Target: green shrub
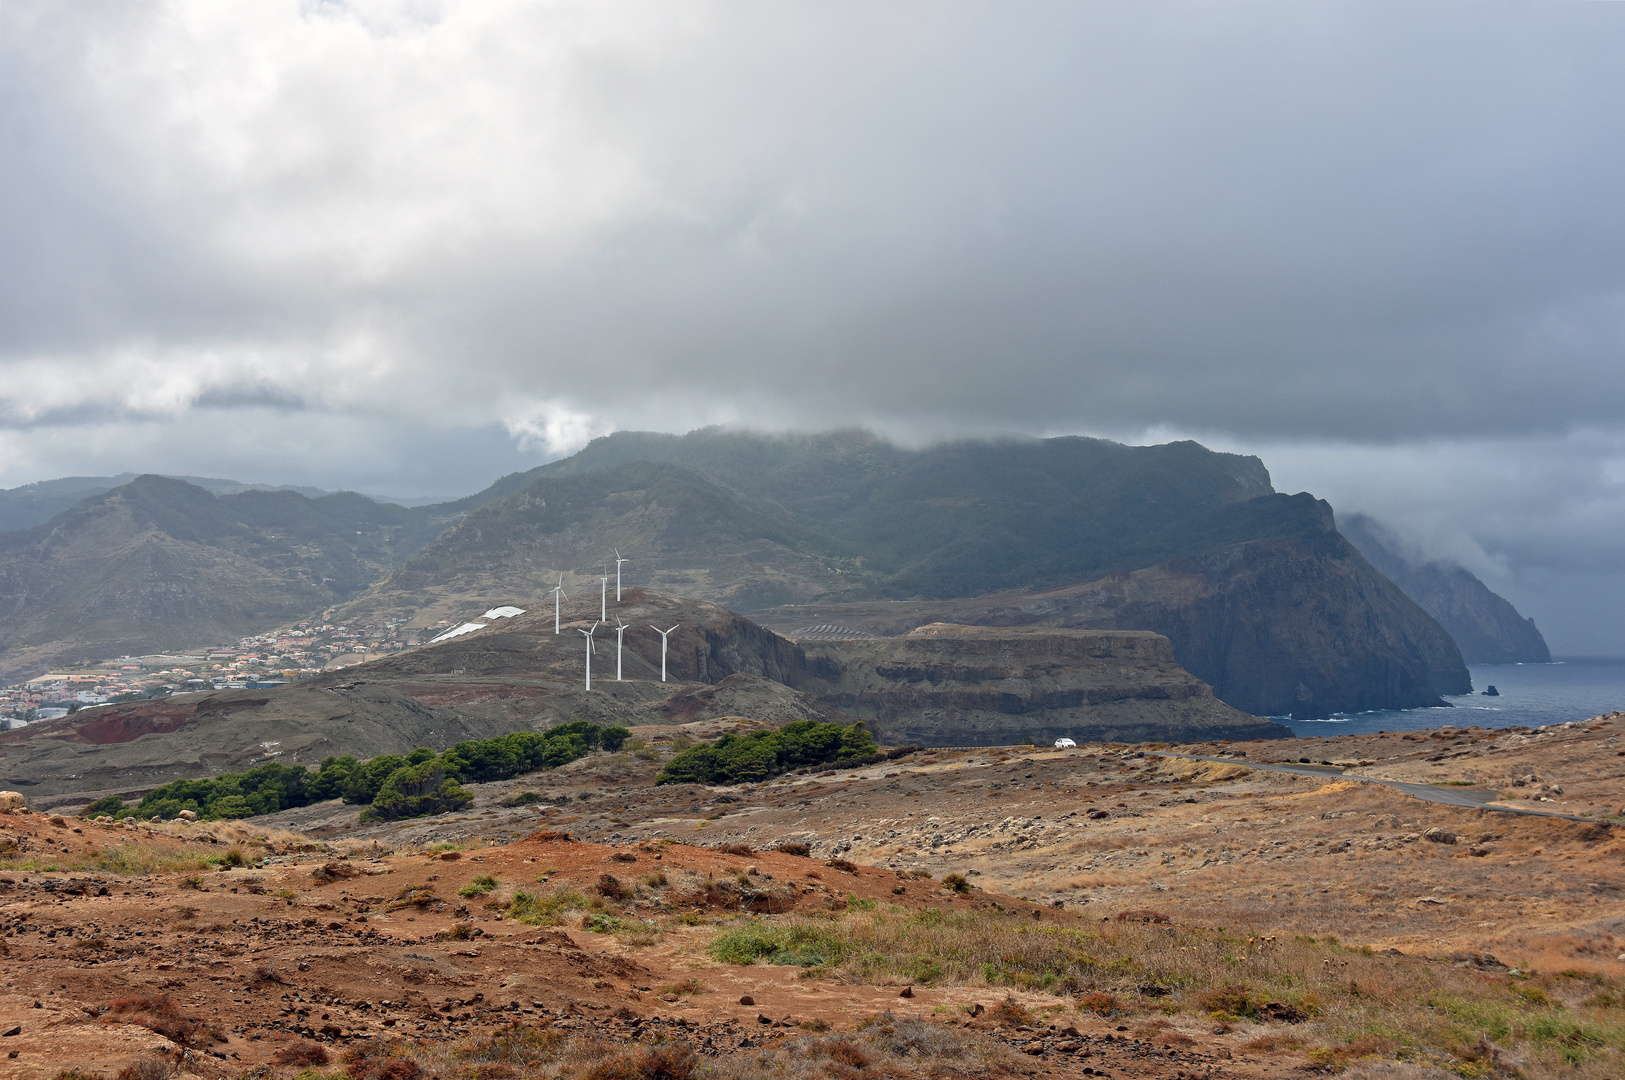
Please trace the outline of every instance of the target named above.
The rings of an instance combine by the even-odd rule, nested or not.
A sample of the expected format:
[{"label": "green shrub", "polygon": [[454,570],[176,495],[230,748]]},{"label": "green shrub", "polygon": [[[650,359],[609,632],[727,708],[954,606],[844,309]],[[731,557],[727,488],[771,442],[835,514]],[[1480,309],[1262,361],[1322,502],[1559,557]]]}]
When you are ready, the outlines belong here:
[{"label": "green shrub", "polygon": [[[114,795],[96,800],[80,812],[82,817],[108,816],[168,820],[189,809],[205,820],[237,819],[267,814],[339,797],[351,805],[369,805],[363,820],[392,820],[460,808],[473,798],[459,786],[462,782],[505,779],[533,771],[567,764],[597,749],[617,752],[630,734],[625,727],[606,727],[578,721],[540,732],[518,732],[490,739],[464,741],[440,755],[423,746],[406,755],[381,755],[362,762],[351,755],[327,757],[315,773],[298,766],[269,763],[241,773],[228,773],[208,779],[173,781],[152,790],[133,808]],[[430,776],[440,776],[432,788],[425,787]],[[520,806],[536,799],[513,803]]]},{"label": "green shrub", "polygon": [[657,784],[684,783],[726,784],[760,781],[795,768],[832,763],[873,754],[877,744],[862,723],[847,726],[799,720],[776,730],[759,731],[743,735],[723,735],[712,744],[695,746],[675,755],[656,777]]},{"label": "green shrub", "polygon": [[807,967],[838,962],[842,952],[837,938],[826,929],[807,924],[771,925],[755,920],[750,920],[718,935],[707,950],[712,957],[724,963],[744,965],[759,963]]},{"label": "green shrub", "polygon": [[579,892],[572,890],[559,890],[548,894],[536,895],[521,891],[516,893],[505,912],[506,916],[527,925],[558,925],[563,912],[590,906],[590,901]]},{"label": "green shrub", "polygon": [[110,795],[96,800],[85,807],[79,813],[80,817],[89,819],[104,815],[119,816],[128,810],[122,798],[116,795]]},{"label": "green shrub", "polygon": [[391,773],[380,789],[372,804],[361,816],[361,821],[398,820],[460,809],[473,801],[473,795],[461,787],[456,780],[447,776],[440,760],[430,759],[415,765],[404,766]]},{"label": "green shrub", "polygon": [[497,879],[493,875],[485,874],[476,877],[459,889],[458,896],[465,898],[471,898],[487,894],[494,890],[498,883]]}]

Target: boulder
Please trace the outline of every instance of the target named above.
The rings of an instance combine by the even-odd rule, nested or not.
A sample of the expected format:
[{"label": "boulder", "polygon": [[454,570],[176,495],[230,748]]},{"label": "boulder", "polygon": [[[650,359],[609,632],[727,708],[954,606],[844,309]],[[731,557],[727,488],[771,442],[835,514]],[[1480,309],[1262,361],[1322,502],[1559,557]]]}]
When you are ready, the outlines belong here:
[{"label": "boulder", "polygon": [[26,799],[21,793],[13,791],[0,791],[0,811],[9,812],[26,807]]}]

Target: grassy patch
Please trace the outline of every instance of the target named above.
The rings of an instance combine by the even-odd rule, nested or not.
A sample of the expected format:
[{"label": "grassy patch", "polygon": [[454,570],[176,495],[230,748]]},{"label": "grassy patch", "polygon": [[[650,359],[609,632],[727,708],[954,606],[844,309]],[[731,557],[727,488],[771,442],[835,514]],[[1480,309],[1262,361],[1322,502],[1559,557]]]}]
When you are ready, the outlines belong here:
[{"label": "grassy patch", "polygon": [[1584,1066],[1588,1075],[1612,1075],[1625,1060],[1625,1022],[1617,1003],[1625,998],[1621,981],[1598,976],[1527,979],[1344,947],[1331,938],[1276,940],[1220,929],[1124,922],[1064,926],[1030,920],[1017,912],[902,911],[894,909],[824,917],[743,920],[730,925],[713,939],[708,954],[723,963],[815,965],[849,982],[959,985],[1054,993],[1080,1010],[1104,1016],[1180,1014],[1224,1024],[1246,1020],[1288,1032],[1272,1043],[1283,1049],[1302,1047],[1311,1060],[1331,1070],[1368,1055],[1437,1060],[1466,1078],[1504,1070],[1502,1060],[1521,1059],[1532,1077]]},{"label": "grassy patch", "polygon": [[527,925],[561,925],[563,914],[576,910],[602,907],[602,901],[591,900],[581,893],[571,888],[540,893],[517,892],[505,911],[506,916]]},{"label": "grassy patch", "polygon": [[83,872],[104,873],[125,876],[141,876],[203,869],[220,861],[221,856],[205,856],[183,853],[170,853],[144,844],[128,843],[114,848],[94,850],[71,856],[59,856],[50,858],[0,859],[0,870],[39,872]]},{"label": "grassy patch", "polygon": [[753,919],[744,921],[718,935],[707,950],[712,957],[724,963],[745,965],[759,963],[792,966],[817,966],[838,963],[842,956],[842,945],[830,924],[801,920],[776,925]]},{"label": "grassy patch", "polygon": [[488,894],[496,888],[498,881],[493,875],[483,874],[477,876],[458,890],[458,896],[465,898],[471,898]]}]

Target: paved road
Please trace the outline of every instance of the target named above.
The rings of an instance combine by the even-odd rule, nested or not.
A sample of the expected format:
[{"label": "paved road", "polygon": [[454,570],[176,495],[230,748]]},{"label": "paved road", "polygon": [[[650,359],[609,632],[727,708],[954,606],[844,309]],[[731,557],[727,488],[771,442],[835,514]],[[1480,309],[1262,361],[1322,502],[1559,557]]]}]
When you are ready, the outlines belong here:
[{"label": "paved road", "polygon": [[1245,759],[1154,751],[1146,751],[1147,755],[1241,765],[1249,768],[1355,781],[1389,786],[1421,800],[1449,805],[1530,816],[1543,816],[1576,821],[1593,822],[1601,819],[1541,810],[1491,805],[1500,796],[1496,791],[1472,788],[1466,789],[1388,780],[1347,773],[1337,766],[1253,762]]}]

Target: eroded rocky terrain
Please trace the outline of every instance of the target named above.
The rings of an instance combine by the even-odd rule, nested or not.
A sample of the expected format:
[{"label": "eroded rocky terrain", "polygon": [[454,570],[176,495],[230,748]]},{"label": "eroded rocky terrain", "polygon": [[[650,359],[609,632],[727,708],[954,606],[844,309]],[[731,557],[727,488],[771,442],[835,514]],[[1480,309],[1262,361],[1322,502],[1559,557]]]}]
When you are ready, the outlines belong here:
[{"label": "eroded rocky terrain", "polygon": [[[0,1076],[54,1077],[69,1064],[107,1076],[155,1052],[197,1076],[293,1075],[298,1054],[359,1076],[393,1056],[430,1075],[578,1075],[619,1054],[692,1053],[696,1074],[774,1068],[784,1075],[866,1075],[840,1054],[910,1075],[1264,1076],[1313,1067],[1367,1071],[1397,1059],[1416,1077],[1474,1066],[1495,1074],[1607,1076],[1621,1050],[1592,1019],[1625,988],[1625,850],[1611,821],[1625,776],[1625,713],[1541,731],[1439,730],[1321,740],[916,752],[874,767],[799,774],[732,788],[652,784],[672,748],[756,723],[735,717],[639,728],[628,751],[476,789],[476,804],[457,814],[361,828],[356,807],[329,803],[238,823],[136,826],[51,817],[50,808],[0,818],[10,849],[0,885],[7,978]],[[1434,1034],[1395,1035],[1394,999],[1446,993],[1512,1012],[1508,1033],[1473,1046],[1469,1020],[1421,1009]],[[725,934],[768,940],[751,964],[715,950]],[[1569,1051],[1537,1034],[1552,1016],[1572,1021]],[[993,966],[955,963],[982,948]]]}]

